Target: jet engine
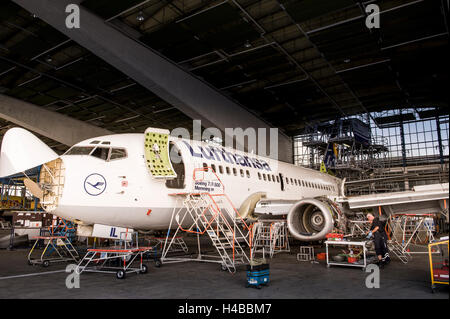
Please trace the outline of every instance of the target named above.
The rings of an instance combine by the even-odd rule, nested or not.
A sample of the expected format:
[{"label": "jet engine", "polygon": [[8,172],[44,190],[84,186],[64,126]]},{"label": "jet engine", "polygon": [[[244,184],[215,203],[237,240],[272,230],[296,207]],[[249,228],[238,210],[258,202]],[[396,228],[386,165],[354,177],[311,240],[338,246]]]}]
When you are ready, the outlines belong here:
[{"label": "jet engine", "polygon": [[333,230],[334,226],[333,209],[330,204],[324,200],[314,199],[304,199],[294,204],[290,209],[287,218],[287,222],[288,228],[293,237],[302,241],[313,241],[322,239]]}]

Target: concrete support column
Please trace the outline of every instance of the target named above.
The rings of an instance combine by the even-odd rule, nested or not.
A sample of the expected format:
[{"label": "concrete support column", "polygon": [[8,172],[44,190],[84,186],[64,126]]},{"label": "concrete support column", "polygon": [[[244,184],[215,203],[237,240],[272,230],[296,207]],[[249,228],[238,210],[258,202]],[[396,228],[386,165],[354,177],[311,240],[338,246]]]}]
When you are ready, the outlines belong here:
[{"label": "concrete support column", "polygon": [[47,137],[66,145],[71,146],[83,140],[94,137],[112,134],[111,131],[97,127],[82,121],[74,119],[59,113],[46,110],[41,107],[1,94],[0,95],[0,117],[6,120],[31,131]]}]

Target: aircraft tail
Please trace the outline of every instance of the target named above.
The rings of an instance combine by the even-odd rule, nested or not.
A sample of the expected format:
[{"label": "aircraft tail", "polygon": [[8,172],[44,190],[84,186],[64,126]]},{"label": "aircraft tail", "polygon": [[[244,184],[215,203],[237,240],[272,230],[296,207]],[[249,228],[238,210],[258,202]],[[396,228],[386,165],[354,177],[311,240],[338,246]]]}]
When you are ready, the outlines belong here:
[{"label": "aircraft tail", "polygon": [[4,135],[1,147],[0,162],[0,177],[4,177],[23,172],[54,160],[60,157],[53,150],[33,134],[25,129],[19,128],[11,128]]}]

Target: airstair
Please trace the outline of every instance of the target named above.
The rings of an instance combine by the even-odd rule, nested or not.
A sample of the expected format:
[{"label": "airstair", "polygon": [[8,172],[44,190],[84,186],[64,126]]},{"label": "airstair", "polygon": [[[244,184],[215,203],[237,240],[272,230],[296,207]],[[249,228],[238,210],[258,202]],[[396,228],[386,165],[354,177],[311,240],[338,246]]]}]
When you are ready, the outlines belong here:
[{"label": "airstair", "polygon": [[289,242],[288,237],[287,225],[285,221],[262,220],[254,224],[253,229],[253,235],[252,256],[254,256],[258,253],[264,253],[268,251],[271,259],[276,253],[283,252],[289,252],[290,250]]},{"label": "airstair", "polygon": [[[250,228],[240,216],[239,213],[225,193],[223,185],[211,167],[203,167],[194,170],[194,192],[170,194],[178,199],[173,211],[170,224],[161,258],[162,263],[194,261],[221,263],[222,270],[227,270],[233,274],[236,270],[236,266],[240,264],[248,264],[250,260],[245,251],[245,247],[250,247]],[[168,253],[174,243],[174,239],[181,232],[197,235],[198,255],[197,259],[178,257],[169,257]],[[218,255],[206,255],[201,252],[200,235],[207,235]],[[170,234],[172,229],[176,229],[174,234]]]}]

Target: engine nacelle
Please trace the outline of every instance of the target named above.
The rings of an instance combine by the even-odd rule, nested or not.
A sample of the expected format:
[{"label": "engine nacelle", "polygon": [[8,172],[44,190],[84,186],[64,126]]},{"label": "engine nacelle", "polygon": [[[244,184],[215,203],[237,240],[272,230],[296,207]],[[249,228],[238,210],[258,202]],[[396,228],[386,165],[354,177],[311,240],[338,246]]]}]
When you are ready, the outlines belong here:
[{"label": "engine nacelle", "polygon": [[311,198],[302,200],[294,204],[290,209],[287,218],[287,222],[288,228],[293,237],[302,241],[312,241],[324,239],[327,234],[333,231],[334,223],[332,209],[328,203],[320,200]]}]

